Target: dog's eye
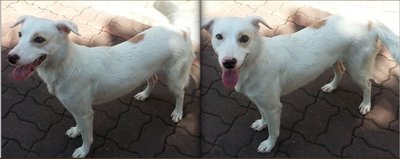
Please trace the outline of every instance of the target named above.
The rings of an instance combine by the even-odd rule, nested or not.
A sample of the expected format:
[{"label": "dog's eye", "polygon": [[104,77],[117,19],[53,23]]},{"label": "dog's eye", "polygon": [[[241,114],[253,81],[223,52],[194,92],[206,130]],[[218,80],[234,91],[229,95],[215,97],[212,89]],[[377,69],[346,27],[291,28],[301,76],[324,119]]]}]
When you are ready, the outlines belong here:
[{"label": "dog's eye", "polygon": [[222,40],[223,38],[224,37],[220,34],[217,34],[216,37],[218,40]]},{"label": "dog's eye", "polygon": [[36,43],[42,43],[46,41],[43,37],[37,36],[39,37],[34,38],[33,42],[34,41]]},{"label": "dog's eye", "polygon": [[246,35],[242,35],[239,40],[239,42],[244,43],[246,43],[249,39],[250,38]]},{"label": "dog's eye", "polygon": [[22,36],[21,32],[18,32],[18,37],[21,37]]}]

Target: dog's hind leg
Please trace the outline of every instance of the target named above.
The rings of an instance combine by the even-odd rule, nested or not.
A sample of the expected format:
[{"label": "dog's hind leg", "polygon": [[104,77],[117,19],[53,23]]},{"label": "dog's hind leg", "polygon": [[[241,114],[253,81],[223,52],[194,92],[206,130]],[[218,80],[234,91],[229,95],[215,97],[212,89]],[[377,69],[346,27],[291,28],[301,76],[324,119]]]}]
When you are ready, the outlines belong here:
[{"label": "dog's hind leg", "polygon": [[353,80],[362,88],[363,94],[363,99],[359,107],[360,110],[359,110],[361,114],[365,115],[366,114],[370,111],[371,107],[371,83],[369,80],[370,76],[369,75],[369,70],[367,70],[364,68],[359,68],[362,70],[358,70],[350,71],[349,72]]},{"label": "dog's hind leg", "polygon": [[191,62],[186,62],[180,63],[178,62],[172,66],[169,67],[171,68],[167,68],[167,78],[168,86],[169,90],[173,93],[176,98],[176,102],[175,107],[171,115],[173,122],[177,122],[181,120],[183,115],[183,111],[184,93],[185,95],[184,89],[187,84],[188,84],[191,65]]},{"label": "dog's hind leg", "polygon": [[320,88],[323,92],[327,92],[329,93],[336,89],[341,79],[344,72],[345,72],[345,68],[342,62],[342,61],[338,60],[332,67],[334,71],[334,76],[333,80],[329,83]]},{"label": "dog's hind leg", "polygon": [[158,79],[158,77],[155,73],[151,78],[147,80],[147,84],[146,89],[141,92],[137,93],[134,97],[135,100],[139,101],[143,101],[149,96],[151,92],[154,88],[156,83],[157,83]]},{"label": "dog's hind leg", "polygon": [[[355,51],[348,55],[345,59],[346,66],[348,70],[348,72],[352,79],[362,88],[363,94],[363,99],[359,107],[360,110],[359,110],[361,114],[365,115],[366,114],[370,111],[371,107],[371,81],[370,83],[371,70],[374,65],[376,55],[379,49],[379,43],[377,42],[375,46],[373,45],[366,45],[362,48]],[[371,46],[373,47],[368,47]]]}]

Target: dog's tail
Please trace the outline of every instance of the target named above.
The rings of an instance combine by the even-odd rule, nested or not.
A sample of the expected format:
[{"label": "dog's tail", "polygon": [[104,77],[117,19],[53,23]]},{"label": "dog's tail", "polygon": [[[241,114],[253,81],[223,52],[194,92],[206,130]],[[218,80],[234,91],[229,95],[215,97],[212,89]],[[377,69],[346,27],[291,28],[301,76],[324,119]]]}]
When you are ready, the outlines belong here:
[{"label": "dog's tail", "polygon": [[189,34],[188,37],[192,36],[190,34],[191,32],[190,27],[186,25],[186,23],[184,19],[180,19],[180,16],[178,15],[180,11],[180,8],[172,2],[167,0],[164,0],[160,1],[155,1],[153,5],[155,9],[156,9],[168,19],[169,23],[179,28]]},{"label": "dog's tail", "polygon": [[156,9],[161,13],[168,19],[171,24],[175,24],[177,21],[177,17],[176,15],[179,11],[179,7],[177,6],[173,3],[169,1],[163,0],[161,1],[155,1],[153,5],[155,9]]},{"label": "dog's tail", "polygon": [[378,21],[374,21],[373,23],[371,22],[369,22],[369,26],[370,25],[373,32],[375,32],[378,37],[383,43],[385,45],[396,61],[396,62],[400,64],[400,47],[399,36],[398,36],[382,23]]}]

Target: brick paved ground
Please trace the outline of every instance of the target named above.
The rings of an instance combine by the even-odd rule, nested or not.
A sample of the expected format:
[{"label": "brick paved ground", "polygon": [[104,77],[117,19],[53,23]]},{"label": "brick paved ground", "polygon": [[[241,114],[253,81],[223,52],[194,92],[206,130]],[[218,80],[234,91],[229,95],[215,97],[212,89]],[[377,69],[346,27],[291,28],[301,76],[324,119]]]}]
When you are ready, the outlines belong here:
[{"label": "brick paved ground", "polygon": [[[119,156],[130,157],[201,156],[258,157],[279,156],[283,157],[332,156],[384,156],[388,157],[399,156],[399,84],[400,68],[391,58],[386,50],[382,50],[376,58],[376,64],[373,74],[375,82],[373,86],[372,111],[366,116],[360,116],[357,107],[361,101],[361,90],[345,75],[338,89],[332,94],[320,93],[319,88],[334,76],[330,69],[313,82],[282,98],[284,106],[282,116],[281,134],[275,149],[269,154],[260,154],[256,152],[257,145],[268,136],[268,131],[254,132],[249,125],[259,117],[259,113],[246,97],[231,90],[224,89],[220,80],[220,71],[207,34],[202,31],[201,60],[196,59],[192,69],[192,77],[198,82],[201,63],[201,89],[195,89],[199,83],[192,80],[190,86],[186,89],[184,119],[176,125],[171,122],[169,115],[172,111],[174,100],[163,83],[159,83],[149,99],[144,102],[133,102],[132,97],[139,89],[130,94],[108,103],[95,107],[94,140],[90,155],[94,157]],[[67,19],[77,23],[82,36],[70,35],[76,43],[90,46],[107,45],[114,45],[140,32],[145,25],[152,25],[163,20],[152,10],[150,2],[49,2],[1,1],[2,67],[2,157],[44,156],[49,157],[59,156],[68,157],[81,143],[81,139],[69,139],[64,134],[69,127],[74,125],[73,119],[55,97],[49,95],[45,85],[36,75],[26,81],[14,82],[9,75],[12,69],[3,58],[16,43],[16,30],[8,28],[19,15],[28,14],[54,19]],[[267,36],[294,32],[329,14],[326,12],[310,8],[309,5],[319,6],[334,13],[334,9],[344,4],[306,2],[307,6],[288,2],[269,1],[245,2],[222,1],[213,3],[202,2],[203,16],[208,17],[230,15],[244,16],[253,14],[264,17],[274,27],[273,31],[261,28],[262,33]],[[384,17],[391,17],[398,20],[398,2],[363,3],[350,2],[344,5],[355,5],[365,8],[372,8],[382,11]],[[398,28],[398,22],[389,18],[390,28]],[[181,2],[186,8],[187,2]]]},{"label": "brick paved ground", "polygon": [[[77,43],[89,46],[114,45],[131,37],[142,31],[146,24],[151,25],[164,20],[156,16],[157,12],[152,7],[152,3],[147,1],[137,2],[118,2],[113,3],[105,2],[49,2],[1,1],[2,31],[2,131],[2,157],[70,157],[73,151],[81,145],[81,138],[71,139],[64,135],[66,130],[75,124],[70,114],[55,97],[49,94],[45,85],[36,74],[31,78],[22,82],[15,82],[11,77],[12,67],[8,65],[4,57],[16,43],[17,29],[9,29],[9,27],[20,15],[27,14],[54,19],[60,19],[71,20],[76,23],[82,36],[71,35],[71,39]],[[149,99],[144,102],[133,101],[134,94],[139,92],[145,85],[131,93],[116,100],[95,107],[94,128],[94,141],[89,157],[109,157],[113,156],[134,157],[165,157],[170,156],[195,157],[200,155],[199,120],[199,90],[194,81],[199,81],[199,58],[193,63],[192,74],[193,79],[186,90],[184,109],[184,118],[177,124],[173,123],[170,116],[174,108],[175,100],[161,80],[156,86]],[[183,7],[191,4],[187,2],[179,2]]]},{"label": "brick paved ground", "polygon": [[[317,79],[309,84],[282,98],[283,108],[281,122],[281,134],[273,151],[268,154],[261,154],[256,152],[258,145],[269,136],[267,130],[256,132],[250,128],[251,123],[260,118],[259,114],[255,105],[242,95],[223,87],[220,76],[221,72],[216,57],[209,41],[209,35],[203,30],[202,35],[201,56],[201,99],[202,103],[201,118],[201,128],[202,156],[213,157],[227,156],[232,157],[307,157],[311,156],[318,157],[348,157],[383,156],[388,157],[399,156],[399,66],[391,58],[386,50],[382,50],[376,58],[376,65],[373,75],[375,82],[372,89],[373,96],[372,100],[373,104],[371,112],[366,116],[362,116],[358,111],[358,106],[362,99],[361,91],[350,78],[346,75],[341,82],[338,89],[331,94],[321,93],[320,88],[333,77],[333,70],[328,70]],[[272,36],[294,32],[328,15],[330,13],[309,7],[309,5],[320,5],[334,12],[335,7],[349,5],[354,2],[331,3],[319,2],[307,2],[308,5],[277,1],[257,1],[253,2],[237,1],[203,1],[202,10],[204,18],[211,18],[217,16],[236,16],[257,15],[265,18],[268,23],[275,29],[271,31],[262,26],[261,31],[265,36]],[[383,15],[389,15],[391,20],[392,28],[398,28],[399,2],[370,2],[377,5],[367,5],[363,1],[355,4],[380,9],[386,9]]]}]

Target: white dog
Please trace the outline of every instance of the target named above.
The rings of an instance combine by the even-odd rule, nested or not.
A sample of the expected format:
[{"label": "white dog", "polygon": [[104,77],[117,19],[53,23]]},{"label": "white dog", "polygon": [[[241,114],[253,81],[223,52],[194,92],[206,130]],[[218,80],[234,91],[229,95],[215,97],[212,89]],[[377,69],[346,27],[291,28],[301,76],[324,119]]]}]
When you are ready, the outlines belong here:
[{"label": "white dog", "polygon": [[76,121],[76,126],[69,129],[65,134],[72,138],[82,135],[83,145],[74,151],[72,157],[85,157],[88,153],[93,140],[93,118],[94,112],[91,106],[112,100],[130,92],[147,80],[147,88],[133,97],[137,100],[143,100],[147,98],[157,82],[156,72],[164,71],[167,77],[167,83],[170,90],[176,97],[176,106],[171,116],[173,121],[178,122],[182,117],[183,111],[184,87],[188,84],[190,68],[194,57],[189,33],[171,26],[154,26],[135,36],[127,41],[111,47],[105,46],[91,48],[75,44],[67,36],[71,32],[79,35],[76,25],[67,21],[55,21],[29,16],[21,16],[13,26],[23,23],[22,28],[18,33],[20,38],[15,48],[11,50],[7,56],[9,62],[17,67],[12,72],[14,80],[23,80],[31,76],[35,70],[47,85],[49,92],[57,96],[60,101],[72,114]]},{"label": "white dog", "polygon": [[258,148],[258,152],[270,152],[274,146],[279,135],[281,108],[280,96],[284,95],[304,85],[313,80],[328,68],[333,65],[335,75],[333,81],[322,87],[322,91],[331,93],[337,86],[344,71],[342,63],[344,63],[350,76],[363,89],[363,101],[359,107],[362,114],[366,114],[370,110],[371,104],[370,100],[371,92],[370,73],[378,49],[377,40],[382,41],[392,54],[398,63],[400,62],[399,43],[399,38],[379,21],[363,20],[351,20],[335,14],[293,34],[281,35],[270,38],[259,36],[259,22],[270,28],[260,17],[251,16],[243,18],[234,17],[216,18],[206,22],[203,26],[212,36],[212,46],[218,57],[218,61],[222,69],[222,80],[224,85],[244,94],[257,106],[261,115],[261,119],[255,121],[250,127],[258,132],[268,126],[269,138],[261,143]]}]

